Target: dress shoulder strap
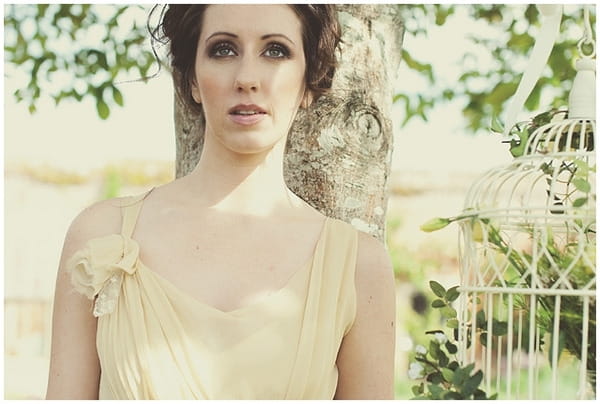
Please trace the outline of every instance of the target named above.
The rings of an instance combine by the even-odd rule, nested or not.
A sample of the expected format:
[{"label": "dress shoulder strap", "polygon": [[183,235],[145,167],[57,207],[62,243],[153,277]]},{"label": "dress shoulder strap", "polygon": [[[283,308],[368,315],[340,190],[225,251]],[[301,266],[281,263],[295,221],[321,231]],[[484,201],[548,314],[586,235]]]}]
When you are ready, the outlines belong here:
[{"label": "dress shoulder strap", "polygon": [[146,192],[140,195],[133,196],[126,198],[124,202],[121,207],[122,219],[122,223],[121,234],[129,239],[132,236],[144,199],[155,189],[153,188]]}]

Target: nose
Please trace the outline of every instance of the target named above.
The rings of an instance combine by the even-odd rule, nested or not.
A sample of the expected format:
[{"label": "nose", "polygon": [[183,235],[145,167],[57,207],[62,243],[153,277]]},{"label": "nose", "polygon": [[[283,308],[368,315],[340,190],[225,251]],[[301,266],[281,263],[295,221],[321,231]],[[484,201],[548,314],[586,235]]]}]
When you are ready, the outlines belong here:
[{"label": "nose", "polygon": [[248,58],[244,58],[240,61],[240,65],[235,78],[234,85],[235,90],[239,92],[254,92],[258,91],[260,87],[257,68],[256,64]]}]

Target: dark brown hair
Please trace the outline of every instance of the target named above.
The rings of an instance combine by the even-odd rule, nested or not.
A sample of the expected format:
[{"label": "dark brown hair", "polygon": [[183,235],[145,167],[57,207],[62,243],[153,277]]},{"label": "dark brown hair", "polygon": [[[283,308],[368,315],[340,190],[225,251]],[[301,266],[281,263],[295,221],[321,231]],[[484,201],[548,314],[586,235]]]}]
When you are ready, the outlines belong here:
[{"label": "dark brown hair", "polygon": [[[158,25],[150,31],[153,41],[153,46],[157,42],[167,45],[173,75],[175,80],[176,88],[182,98],[194,112],[201,112],[201,106],[194,101],[191,94],[191,87],[194,77],[195,60],[199,36],[201,31],[204,12],[209,5],[205,4],[188,5],[184,4],[172,4],[163,7],[159,19]],[[328,4],[299,4],[290,5],[302,23],[303,31],[303,45],[306,64],[306,72],[305,77],[307,90],[311,91],[314,101],[330,89],[337,64],[336,49],[341,39],[341,31],[334,5]],[[151,10],[150,19],[156,10],[156,6]]]}]

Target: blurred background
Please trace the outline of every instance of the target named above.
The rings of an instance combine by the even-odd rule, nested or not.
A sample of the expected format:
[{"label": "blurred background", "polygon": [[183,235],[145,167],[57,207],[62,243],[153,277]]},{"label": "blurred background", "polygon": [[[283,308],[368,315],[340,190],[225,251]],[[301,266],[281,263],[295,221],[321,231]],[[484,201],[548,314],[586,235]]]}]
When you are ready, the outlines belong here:
[{"label": "blurred background", "polygon": [[[84,208],[99,199],[138,193],[174,179],[175,138],[173,124],[173,90],[170,75],[164,70],[146,83],[137,79],[156,72],[145,27],[149,6],[65,5],[4,5],[5,62],[4,67],[4,204],[5,210],[4,347],[4,398],[9,399],[43,399],[47,382],[54,283],[64,236],[72,219]],[[435,233],[421,233],[419,226],[432,217],[454,215],[461,211],[465,193],[474,180],[488,169],[512,160],[501,136],[488,130],[492,115],[499,114],[516,86],[539,26],[536,8],[524,5],[408,5],[402,9],[406,26],[403,60],[395,88],[394,118],[395,138],[387,222],[387,242],[397,279],[397,399],[412,397],[407,371],[413,348],[439,320],[429,308],[430,294],[427,280],[434,279],[448,287],[459,283],[456,227]],[[545,73],[546,88],[537,87],[526,107],[533,111],[566,104],[559,71],[571,78],[573,54],[566,51],[582,34],[576,23],[580,10],[567,8],[558,45],[565,47]],[[60,55],[79,54],[69,61],[62,63]],[[125,69],[111,72],[114,59]],[[82,56],[81,49],[100,49]]]}]

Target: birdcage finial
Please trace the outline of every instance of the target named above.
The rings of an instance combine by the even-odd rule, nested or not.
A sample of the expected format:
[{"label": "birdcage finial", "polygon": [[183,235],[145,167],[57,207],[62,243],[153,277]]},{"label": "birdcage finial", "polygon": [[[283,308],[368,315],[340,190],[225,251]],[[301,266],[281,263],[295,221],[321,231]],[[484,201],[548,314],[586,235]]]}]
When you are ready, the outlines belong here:
[{"label": "birdcage finial", "polygon": [[[596,87],[595,78],[595,43],[589,19],[589,11],[586,6],[584,9],[584,34],[578,45],[579,52],[581,56],[576,62],[576,67],[577,73],[573,83],[573,86],[569,96],[569,117],[577,119],[595,119],[595,91]],[[589,51],[584,50],[584,45],[588,45]]]}]

